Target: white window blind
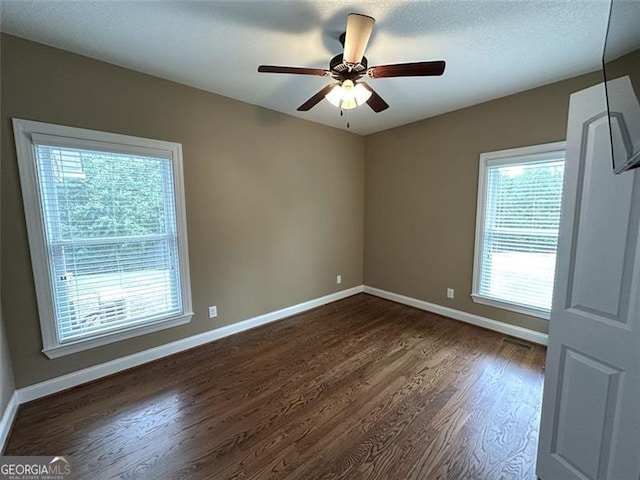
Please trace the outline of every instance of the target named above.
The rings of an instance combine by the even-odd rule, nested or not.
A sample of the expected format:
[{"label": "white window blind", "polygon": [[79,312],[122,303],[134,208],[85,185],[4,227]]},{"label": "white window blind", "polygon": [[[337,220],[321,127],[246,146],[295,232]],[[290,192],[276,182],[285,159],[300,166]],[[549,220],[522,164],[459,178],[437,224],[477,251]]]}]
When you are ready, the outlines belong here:
[{"label": "white window blind", "polygon": [[185,243],[176,192],[176,163],[171,151],[159,149],[36,133],[30,135],[34,166],[32,172],[37,180],[37,201],[39,209],[45,268],[48,274],[48,293],[39,292],[39,305],[45,314],[41,299],[49,299],[53,325],[42,328],[45,348],[75,344],[123,332],[132,332],[139,328],[190,315],[190,302],[184,252]]},{"label": "white window blind", "polygon": [[474,300],[481,299],[492,301],[521,308],[523,312],[548,317],[552,302],[557,244],[561,208],[564,165],[564,151],[551,151],[543,154],[504,156],[495,159],[485,158],[485,164],[481,168],[484,190],[481,194],[483,204],[478,206],[482,213],[477,234],[476,253],[476,271],[474,275]]}]

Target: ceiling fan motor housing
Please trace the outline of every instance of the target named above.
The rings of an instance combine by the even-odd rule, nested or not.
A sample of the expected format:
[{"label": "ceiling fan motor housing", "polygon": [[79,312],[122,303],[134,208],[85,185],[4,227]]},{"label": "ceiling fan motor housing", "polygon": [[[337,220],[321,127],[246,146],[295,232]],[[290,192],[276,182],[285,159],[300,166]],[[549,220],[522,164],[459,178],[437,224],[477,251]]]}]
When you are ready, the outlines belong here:
[{"label": "ceiling fan motor housing", "polygon": [[332,58],[329,64],[329,69],[336,74],[339,80],[343,81],[347,79],[354,80],[365,74],[368,67],[368,63],[366,57],[363,57],[359,64],[352,64],[344,61],[342,53]]}]

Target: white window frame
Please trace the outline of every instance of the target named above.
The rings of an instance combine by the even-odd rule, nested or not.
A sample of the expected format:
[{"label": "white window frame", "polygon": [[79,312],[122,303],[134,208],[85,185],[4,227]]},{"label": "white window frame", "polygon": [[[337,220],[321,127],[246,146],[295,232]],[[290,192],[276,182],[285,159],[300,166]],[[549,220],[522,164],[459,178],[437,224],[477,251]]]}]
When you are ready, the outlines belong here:
[{"label": "white window frame", "polygon": [[477,203],[472,290],[471,297],[474,302],[481,304],[549,320],[550,316],[550,310],[541,309],[480,294],[481,269],[484,247],[483,243],[485,227],[484,223],[486,214],[486,198],[488,182],[488,167],[513,163],[537,162],[557,158],[559,154],[565,157],[566,141],[557,142],[484,153],[480,154]]},{"label": "white window frame", "polygon": [[[153,332],[188,323],[193,316],[190,281],[184,189],[182,146],[176,143],[20,119],[14,118],[13,123],[15,141],[36,293],[43,344],[43,353],[51,359]],[[151,321],[72,341],[61,341],[58,334],[55,311],[49,254],[45,236],[45,225],[40,193],[40,184],[36,166],[36,150],[33,139],[47,135],[50,141],[66,147],[94,149],[111,152],[151,156],[168,159],[172,161],[178,243],[180,287],[182,300],[182,312],[176,315],[162,317]]]}]

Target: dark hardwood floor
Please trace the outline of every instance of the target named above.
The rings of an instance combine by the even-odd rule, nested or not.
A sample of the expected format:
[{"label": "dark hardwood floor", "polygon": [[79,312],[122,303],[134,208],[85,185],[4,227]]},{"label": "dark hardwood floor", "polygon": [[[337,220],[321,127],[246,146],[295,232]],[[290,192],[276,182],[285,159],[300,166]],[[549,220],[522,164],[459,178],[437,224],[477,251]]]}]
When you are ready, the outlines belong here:
[{"label": "dark hardwood floor", "polygon": [[77,478],[88,479],[372,479],[533,479],[543,379],[544,348],[535,346],[532,351],[504,343],[500,334],[363,294],[291,318],[208,344],[20,407],[5,455],[68,455]]}]

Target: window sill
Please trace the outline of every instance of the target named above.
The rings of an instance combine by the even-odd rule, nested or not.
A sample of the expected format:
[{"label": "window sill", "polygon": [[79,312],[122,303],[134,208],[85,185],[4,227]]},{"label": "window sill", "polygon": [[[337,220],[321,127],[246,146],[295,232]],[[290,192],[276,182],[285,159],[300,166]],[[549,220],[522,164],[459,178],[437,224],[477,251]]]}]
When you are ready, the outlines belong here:
[{"label": "window sill", "polygon": [[477,303],[514,312],[540,318],[548,321],[550,317],[550,312],[542,309],[538,309],[514,303],[512,303],[476,294],[471,294],[472,300]]},{"label": "window sill", "polygon": [[135,326],[128,329],[120,330],[89,338],[59,344],[44,348],[42,351],[48,358],[53,359],[78,352],[86,350],[146,334],[189,323],[194,313],[191,312],[177,317],[171,317],[161,321]]}]

